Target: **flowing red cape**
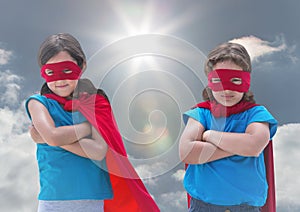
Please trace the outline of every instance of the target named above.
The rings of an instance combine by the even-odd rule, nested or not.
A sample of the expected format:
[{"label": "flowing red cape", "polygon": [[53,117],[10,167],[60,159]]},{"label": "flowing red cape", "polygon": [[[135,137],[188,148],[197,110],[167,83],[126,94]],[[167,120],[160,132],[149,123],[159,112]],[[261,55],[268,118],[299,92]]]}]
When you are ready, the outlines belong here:
[{"label": "flowing red cape", "polygon": [[[270,141],[264,150],[264,158],[266,170],[266,176],[268,184],[268,194],[266,202],[264,206],[262,207],[261,212],[276,212],[276,205],[275,184],[274,167],[273,148],[272,141]],[[244,101],[239,104],[234,108],[230,108],[230,111],[218,111],[215,113],[215,111],[220,109],[213,108],[215,109],[212,109],[213,105],[210,101],[208,101],[197,104],[194,108],[198,107],[208,109],[211,111],[214,111],[215,114],[224,114],[224,116],[226,116],[239,113],[258,105],[248,102],[244,102]],[[188,202],[188,207],[190,207],[190,198],[189,194],[187,194]],[[187,165],[186,163],[185,168],[187,168],[188,164]],[[222,110],[227,110],[224,108],[222,108]]]},{"label": "flowing red cape", "polygon": [[64,109],[70,111],[79,110],[91,124],[102,136],[106,142],[109,148],[106,157],[107,166],[114,194],[113,199],[104,201],[104,212],[110,212],[126,211],[133,212],[155,212],[160,211],[158,207],[149,193],[128,159],[126,151],[120,134],[109,102],[104,96],[97,94],[83,94],[77,99],[67,100],[54,94],[45,94],[46,97],[53,99],[64,105]]}]

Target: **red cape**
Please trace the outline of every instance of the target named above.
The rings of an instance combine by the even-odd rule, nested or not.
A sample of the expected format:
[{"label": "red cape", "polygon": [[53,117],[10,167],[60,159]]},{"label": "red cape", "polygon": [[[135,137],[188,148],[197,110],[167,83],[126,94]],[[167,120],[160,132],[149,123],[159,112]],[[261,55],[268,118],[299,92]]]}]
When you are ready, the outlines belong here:
[{"label": "red cape", "polygon": [[106,142],[109,148],[106,157],[106,161],[114,194],[113,199],[104,201],[104,208],[105,212],[116,212],[120,211],[141,212],[155,212],[160,211],[158,207],[148,192],[146,188],[131,164],[129,160],[120,134],[109,102],[104,96],[96,94],[91,95],[87,94],[82,95],[77,99],[68,101],[65,99],[52,94],[46,94],[45,96],[49,98],[54,99],[64,105],[65,110],[79,110],[91,124],[102,136]]},{"label": "red cape", "polygon": [[[266,176],[268,184],[268,194],[266,202],[264,206],[262,207],[261,212],[276,212],[276,205],[275,184],[274,167],[273,148],[272,141],[270,141],[264,150],[264,158],[266,170]],[[249,109],[255,106],[257,106],[257,104],[255,104],[247,102],[242,102],[243,107],[240,107],[236,109],[233,113],[239,113]],[[211,110],[211,105],[209,101],[208,101],[197,104],[195,107],[205,108]],[[187,193],[188,197],[188,207],[190,207],[190,197]],[[185,169],[188,165],[186,164]]]}]

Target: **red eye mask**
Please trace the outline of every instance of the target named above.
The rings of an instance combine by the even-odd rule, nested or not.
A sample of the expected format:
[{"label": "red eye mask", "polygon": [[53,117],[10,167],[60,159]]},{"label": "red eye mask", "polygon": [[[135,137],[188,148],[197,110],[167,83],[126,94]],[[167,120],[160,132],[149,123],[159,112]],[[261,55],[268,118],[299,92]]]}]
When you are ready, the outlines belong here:
[{"label": "red eye mask", "polygon": [[50,82],[60,80],[76,80],[80,78],[81,72],[82,72],[80,67],[73,62],[69,61],[65,61],[61,62],[48,64],[43,65],[41,68],[41,76],[47,81],[45,82]]},{"label": "red eye mask", "polygon": [[218,69],[211,71],[208,75],[208,86],[214,91],[218,91],[229,90],[241,92],[246,92],[249,90],[250,86],[250,73],[245,71],[238,70],[224,69]]}]

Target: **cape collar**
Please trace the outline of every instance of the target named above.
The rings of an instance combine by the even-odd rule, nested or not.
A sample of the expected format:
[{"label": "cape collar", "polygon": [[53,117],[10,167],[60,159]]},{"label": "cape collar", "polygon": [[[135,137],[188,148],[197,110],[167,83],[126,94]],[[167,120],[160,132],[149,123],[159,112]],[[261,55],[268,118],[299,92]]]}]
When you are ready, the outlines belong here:
[{"label": "cape collar", "polygon": [[213,115],[214,116],[218,118],[221,117],[226,117],[243,112],[255,106],[258,106],[258,104],[256,104],[246,101],[242,101],[235,105],[229,107],[223,106],[224,105],[218,103],[215,101],[208,101],[200,103],[193,107],[194,108],[198,107],[201,108],[209,109]]}]

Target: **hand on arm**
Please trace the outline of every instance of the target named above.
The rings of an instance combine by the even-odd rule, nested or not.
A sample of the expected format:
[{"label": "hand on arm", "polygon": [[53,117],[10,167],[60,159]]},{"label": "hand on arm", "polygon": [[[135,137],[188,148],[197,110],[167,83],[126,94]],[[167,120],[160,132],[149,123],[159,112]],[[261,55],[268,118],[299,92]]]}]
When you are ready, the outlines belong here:
[{"label": "hand on arm", "polygon": [[31,100],[28,104],[28,108],[31,115],[32,121],[34,128],[38,133],[44,142],[52,146],[58,146],[70,144],[75,142],[82,138],[83,138],[91,134],[91,129],[90,124],[86,122],[80,124],[68,126],[55,127],[54,122],[47,109],[43,104],[36,100]]},{"label": "hand on arm", "polygon": [[32,126],[29,126],[29,132],[31,137],[35,143],[45,143],[45,142],[38,132],[35,128],[34,125],[30,125]]},{"label": "hand on arm", "polygon": [[184,162],[188,164],[201,164],[209,162],[216,160],[233,155],[233,154],[225,151],[219,148],[213,144],[203,141],[202,136],[205,129],[204,128],[201,123],[191,118],[189,118],[188,122],[184,130],[180,139],[179,145],[179,149],[180,159]]},{"label": "hand on arm", "polygon": [[209,130],[203,133],[203,140],[213,144],[218,147],[226,151],[230,152],[234,154],[245,156],[257,156],[261,153],[268,143],[270,138],[269,127],[269,123],[261,123],[255,122],[248,125],[246,129],[245,133],[238,133],[222,132],[211,130]]},{"label": "hand on arm", "polygon": [[[84,138],[80,140],[79,141],[68,145],[60,146],[62,148],[68,151],[83,157],[90,158],[94,160],[101,160],[105,157],[107,150],[107,145],[106,143],[94,128],[92,128],[92,138]],[[45,143],[43,139],[35,128],[34,126],[30,126],[29,132],[31,136],[35,143]]]},{"label": "hand on arm", "polygon": [[61,148],[83,157],[89,158],[95,160],[101,160],[106,156],[107,148],[108,148],[106,143],[104,139],[103,138],[93,126],[92,128],[92,137],[90,138],[84,138],[79,140],[78,142],[68,145],[61,146]]},{"label": "hand on arm", "polygon": [[[35,100],[31,100],[28,105],[30,113],[32,118],[33,126],[30,127],[30,134],[33,140],[37,143],[46,143],[53,146],[59,146],[64,149],[80,156],[90,158],[96,160],[101,160],[105,157],[107,150],[107,145],[100,134],[99,134],[95,128],[91,127],[89,123],[87,122],[75,125],[67,126],[55,127],[53,120],[50,115],[47,109],[39,102]],[[91,134],[91,138],[86,138],[86,137]]]}]

